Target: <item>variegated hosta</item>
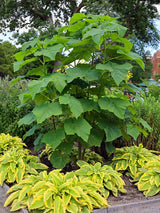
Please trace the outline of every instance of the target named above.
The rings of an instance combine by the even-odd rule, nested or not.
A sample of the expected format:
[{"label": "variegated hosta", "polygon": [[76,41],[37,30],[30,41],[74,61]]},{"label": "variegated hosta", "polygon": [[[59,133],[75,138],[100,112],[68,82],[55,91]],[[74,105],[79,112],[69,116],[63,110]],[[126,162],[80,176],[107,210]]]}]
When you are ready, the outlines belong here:
[{"label": "variegated hosta", "polygon": [[8,134],[6,134],[2,133],[1,135],[0,133],[0,155],[1,155],[5,152],[14,147],[19,148],[23,148],[23,146],[27,146],[22,142],[22,139],[18,137],[13,137]]},{"label": "variegated hosta", "polygon": [[143,192],[146,197],[155,195],[156,194],[160,192],[160,161],[153,161],[146,164],[144,164],[144,168],[141,168],[139,172],[135,175],[135,181],[139,181],[136,184],[138,188],[139,191],[143,191]]},{"label": "variegated hosta", "polygon": [[29,155],[29,151],[25,149],[20,149],[12,148],[3,155],[0,158],[0,185],[2,186],[4,181],[11,183],[17,182],[18,183],[23,179],[25,175],[30,174],[38,174],[37,170],[43,170],[48,168],[47,166],[41,163],[40,162],[38,157],[31,155]]},{"label": "variegated hosta", "polygon": [[129,147],[117,148],[114,154],[114,156],[112,160],[112,164],[111,164],[116,171],[120,171],[125,172],[127,171],[127,175],[131,176],[133,179],[136,174],[138,169],[139,168],[143,167],[145,163],[158,159],[158,156],[157,156],[152,153],[154,151],[152,151],[142,147],[144,146],[141,144],[138,146],[133,146]]},{"label": "variegated hosta", "polygon": [[101,189],[105,197],[108,198],[108,197],[111,191],[113,195],[117,197],[118,196],[118,192],[122,192],[125,193],[126,191],[124,188],[125,183],[124,182],[121,178],[121,174],[114,170],[113,169],[111,166],[106,165],[102,166],[99,162],[94,165],[89,164],[83,161],[78,161],[78,163],[77,163],[80,167],[80,169],[76,171],[76,173],[79,177],[82,180],[86,178],[96,183],[97,184],[101,184],[103,187]]},{"label": "variegated hosta", "polygon": [[6,201],[4,206],[7,206],[12,203],[12,207],[11,211],[15,211],[24,207],[29,209],[29,211],[36,210],[41,210],[45,213],[87,213],[92,212],[93,208],[104,208],[108,206],[106,199],[102,196],[100,188],[103,187],[99,184],[96,184],[88,179],[80,180],[77,178],[74,172],[68,173],[65,175],[58,170],[54,170],[48,174],[46,171],[42,172],[35,176],[33,175],[28,176],[27,178],[23,180],[18,184],[11,187],[7,193],[12,193]]}]

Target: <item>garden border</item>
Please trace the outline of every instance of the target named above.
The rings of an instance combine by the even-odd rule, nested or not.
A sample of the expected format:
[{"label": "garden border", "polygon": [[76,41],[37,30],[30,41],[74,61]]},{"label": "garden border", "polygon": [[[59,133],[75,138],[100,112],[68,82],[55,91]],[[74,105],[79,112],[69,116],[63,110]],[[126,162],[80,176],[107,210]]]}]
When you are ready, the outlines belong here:
[{"label": "garden border", "polygon": [[121,204],[112,206],[107,207],[109,208],[103,209],[98,209],[93,211],[93,213],[152,213],[150,212],[156,213],[160,213],[160,198],[156,198],[158,199],[154,199],[142,201],[129,203],[125,204]]},{"label": "garden border", "polygon": [[[137,202],[133,202],[125,204],[114,205],[104,209],[97,209],[93,210],[93,213],[149,213],[153,212],[156,213],[160,213],[160,198],[158,198],[156,199],[146,200]],[[9,186],[4,183],[2,187],[5,193],[8,191],[9,187]],[[18,213],[27,213],[29,212],[25,209],[21,209],[21,210],[15,212]],[[7,198],[7,195],[6,196]]]}]

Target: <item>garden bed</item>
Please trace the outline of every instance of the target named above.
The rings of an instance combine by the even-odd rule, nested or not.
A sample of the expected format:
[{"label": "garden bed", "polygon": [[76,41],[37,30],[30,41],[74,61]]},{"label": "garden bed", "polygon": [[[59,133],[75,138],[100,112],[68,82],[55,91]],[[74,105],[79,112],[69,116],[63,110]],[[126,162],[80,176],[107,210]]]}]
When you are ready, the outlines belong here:
[{"label": "garden bed", "polygon": [[110,206],[106,209],[102,209],[94,210],[94,213],[151,213],[151,212],[155,213],[159,213],[160,211],[160,194],[150,197],[145,197],[142,192],[138,191],[137,187],[132,183],[129,180],[129,178],[123,175],[123,180],[124,180],[126,185],[125,188],[127,191],[127,192],[118,196],[117,198],[113,196],[111,196],[107,199]]}]

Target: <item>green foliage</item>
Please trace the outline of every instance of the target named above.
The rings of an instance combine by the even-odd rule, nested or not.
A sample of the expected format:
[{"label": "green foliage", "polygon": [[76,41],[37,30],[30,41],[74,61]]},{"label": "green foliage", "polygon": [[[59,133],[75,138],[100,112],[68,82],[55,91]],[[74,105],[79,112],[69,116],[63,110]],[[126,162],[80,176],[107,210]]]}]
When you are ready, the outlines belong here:
[{"label": "green foliage", "polygon": [[3,154],[0,158],[0,185],[2,186],[4,181],[8,182],[9,183],[15,183],[13,182],[19,183],[26,175],[31,174],[38,174],[37,170],[42,170],[47,169],[47,165],[46,167],[45,165],[40,163],[39,158],[35,156],[29,155],[29,151],[25,149],[19,148],[14,148],[14,145],[12,148]]},{"label": "green foliage", "polygon": [[138,190],[143,191],[143,192],[146,197],[151,196],[153,196],[159,193],[160,191],[160,159],[156,159],[158,160],[154,160],[151,162],[146,163],[148,164],[144,164],[142,169],[139,169],[139,171],[136,175],[134,181],[139,181],[136,184],[138,188]]},{"label": "green foliage", "polygon": [[17,50],[16,46],[12,45],[10,42],[6,41],[2,43],[0,43],[0,77],[4,77],[8,75],[11,77],[16,76],[17,76],[13,71],[14,55],[15,54]]},{"label": "green foliage", "polygon": [[40,173],[37,175],[32,175],[23,180],[18,184],[10,188],[7,193],[12,193],[5,202],[4,206],[8,206],[11,202],[12,204],[11,211],[15,211],[22,208],[28,208],[32,213],[32,210],[42,210],[46,213],[56,212],[71,213],[85,212],[87,213],[92,212],[93,208],[104,208],[108,206],[106,199],[101,195],[101,185],[93,182],[89,180],[78,179],[74,173],[69,173],[65,174],[65,175],[58,170],[52,170],[48,175],[46,171]]},{"label": "green foliage", "polygon": [[[160,77],[160,74],[155,74],[154,77],[156,81],[159,81]],[[159,65],[158,64],[158,66],[159,66]]]},{"label": "green foliage", "polygon": [[[132,66],[130,61],[136,61],[142,69],[144,66],[140,56],[135,53],[131,52],[132,45],[127,39],[123,37],[127,29],[122,26],[113,18],[106,16],[97,16],[81,14],[76,13],[70,20],[70,24],[59,29],[58,34],[51,39],[43,41],[36,39],[23,44],[22,51],[15,55],[17,61],[14,65],[15,71],[34,61],[40,61],[42,65],[31,70],[25,75],[30,76],[37,76],[37,79],[28,83],[29,90],[21,96],[22,104],[35,100],[36,105],[32,112],[27,115],[19,121],[19,124],[30,124],[36,120],[39,125],[51,124],[52,128],[41,137],[41,144],[49,144],[54,150],[50,159],[54,167],[61,168],[67,163],[67,156],[71,151],[75,141],[77,141],[79,149],[79,159],[82,159],[82,154],[84,149],[92,146],[99,146],[103,140],[110,144],[115,139],[121,136],[128,134],[135,137],[133,131],[128,131],[134,127],[129,125],[133,118],[131,103],[121,90],[126,86],[125,78]],[[59,67],[54,68],[61,68],[59,72],[50,73],[50,68],[54,61],[59,61]],[[115,88],[116,93],[105,93],[111,88]],[[64,148],[70,146],[67,154],[65,153]],[[89,62],[84,64],[80,61],[83,59]],[[69,67],[63,72],[65,65]],[[124,127],[127,123],[127,133]],[[137,130],[136,137],[140,133]],[[27,56],[31,56],[30,60]]]},{"label": "green foliage", "polygon": [[124,182],[121,178],[121,174],[117,172],[110,166],[106,165],[102,166],[99,162],[93,165],[87,163],[83,161],[78,161],[77,163],[80,168],[80,169],[76,171],[76,173],[79,177],[79,178],[83,180],[88,179],[92,181],[96,184],[100,184],[103,186],[102,191],[107,199],[110,194],[110,192],[115,196],[117,197],[118,196],[118,192],[126,192],[126,190],[124,188],[125,183]]},{"label": "green foliage", "polygon": [[12,85],[11,82],[7,76],[6,78],[2,79],[0,79],[0,133],[4,133],[6,134],[8,133],[13,136],[19,136],[21,139],[23,135],[24,135],[26,131],[32,127],[33,126],[24,126],[18,127],[18,120],[20,119],[33,108],[34,104],[33,103],[27,104],[21,108],[16,108],[20,105],[19,96],[21,92],[25,92],[27,89],[27,81],[23,80],[16,83],[17,84]]},{"label": "green foliage", "polygon": [[116,171],[120,171],[127,172],[127,176],[128,175],[134,178],[139,168],[143,167],[145,164],[146,163],[150,161],[157,160],[158,158],[157,156],[152,153],[152,151],[145,149],[141,143],[139,146],[133,146],[129,147],[117,148],[114,154],[111,165],[115,168]]},{"label": "green foliage", "polygon": [[18,137],[13,137],[8,134],[7,135],[3,133],[1,134],[0,135],[0,155],[5,154],[5,152],[14,147],[19,148],[17,149],[22,148],[24,147],[22,146],[26,146],[22,141],[22,139]]},{"label": "green foliage", "polygon": [[160,92],[160,86],[156,85],[152,84],[154,85],[151,85],[147,87],[149,91],[148,92],[150,96],[152,96],[157,100],[159,100]]},{"label": "green foliage", "polygon": [[144,135],[140,134],[136,143],[143,143],[143,146],[149,149],[158,150],[159,150],[160,144],[159,146],[160,130],[159,126],[160,112],[160,101],[159,97],[158,99],[150,95],[148,96],[150,97],[145,97],[144,100],[139,100],[134,102],[133,104],[134,108],[136,111],[136,116],[139,121],[142,118],[149,124],[151,128],[150,132],[148,132],[148,136],[145,137]]}]

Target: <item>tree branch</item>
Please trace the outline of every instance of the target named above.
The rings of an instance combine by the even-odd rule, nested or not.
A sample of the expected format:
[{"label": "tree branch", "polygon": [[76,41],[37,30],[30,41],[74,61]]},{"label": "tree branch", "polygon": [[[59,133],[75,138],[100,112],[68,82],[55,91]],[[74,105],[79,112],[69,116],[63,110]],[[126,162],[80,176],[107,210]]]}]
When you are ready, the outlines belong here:
[{"label": "tree branch", "polygon": [[46,19],[48,18],[41,13],[40,12],[37,7],[35,3],[34,2],[30,2],[31,4],[34,8],[37,16],[44,21],[48,20]]},{"label": "tree branch", "polygon": [[75,10],[74,10],[73,14],[76,13],[80,12],[81,8],[83,8],[85,6],[83,0]]}]

